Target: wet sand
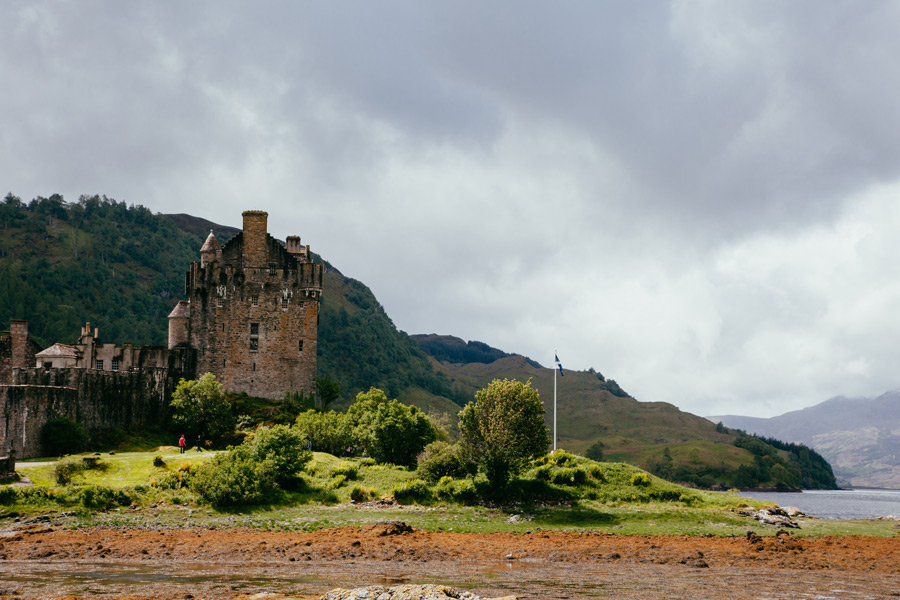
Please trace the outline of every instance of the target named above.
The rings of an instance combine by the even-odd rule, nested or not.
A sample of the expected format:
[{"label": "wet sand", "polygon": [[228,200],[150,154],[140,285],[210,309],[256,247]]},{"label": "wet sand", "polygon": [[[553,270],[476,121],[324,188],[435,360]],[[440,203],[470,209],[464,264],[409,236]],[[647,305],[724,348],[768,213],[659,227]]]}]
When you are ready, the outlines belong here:
[{"label": "wet sand", "polygon": [[664,599],[885,598],[900,597],[900,538],[838,537],[807,539],[789,535],[729,538],[668,536],[623,536],[600,533],[535,532],[527,534],[469,534],[415,530],[401,524],[383,524],[299,533],[280,533],[251,530],[160,529],[109,529],[63,530],[48,526],[11,527],[0,533],[0,598],[79,598],[230,599],[264,593],[314,598],[331,588],[403,583],[443,583],[484,596],[515,595],[522,599],[603,597],[647,600]]}]

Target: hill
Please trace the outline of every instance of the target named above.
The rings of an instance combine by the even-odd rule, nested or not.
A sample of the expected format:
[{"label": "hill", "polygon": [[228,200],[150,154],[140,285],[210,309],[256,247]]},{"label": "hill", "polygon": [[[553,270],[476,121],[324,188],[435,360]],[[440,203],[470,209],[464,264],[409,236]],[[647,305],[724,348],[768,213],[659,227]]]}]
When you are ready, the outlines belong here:
[{"label": "hill", "polygon": [[855,486],[900,489],[900,391],[891,391],[874,398],[857,398],[835,397],[814,406],[767,419],[732,415],[710,417],[711,420],[720,421],[725,425],[761,435],[805,444],[817,450],[833,465],[836,476]]},{"label": "hill", "polygon": [[[83,195],[76,203],[66,203],[61,196],[39,197],[27,203],[9,193],[0,206],[0,324],[12,318],[28,318],[32,334],[46,347],[54,342],[73,342],[85,320],[98,327],[104,341],[165,345],[168,313],[183,294],[183,275],[212,228],[223,245],[236,229],[186,215],[162,215],[104,197]],[[669,404],[635,401],[618,383],[593,371],[568,373],[559,380],[559,444],[568,450],[632,463],[667,478],[703,486],[750,487],[760,486],[833,487],[829,471],[804,449],[787,445],[777,447],[723,428]],[[481,342],[465,342],[451,336],[410,336],[398,330],[366,284],[346,276],[319,256],[312,257],[326,265],[319,329],[318,371],[340,381],[345,405],[359,392],[373,386],[384,389],[388,395],[435,415],[452,432],[459,409],[494,378],[532,379],[547,407],[552,406],[552,371],[525,357],[497,350]],[[547,424],[552,426],[552,412],[548,409]]]}]

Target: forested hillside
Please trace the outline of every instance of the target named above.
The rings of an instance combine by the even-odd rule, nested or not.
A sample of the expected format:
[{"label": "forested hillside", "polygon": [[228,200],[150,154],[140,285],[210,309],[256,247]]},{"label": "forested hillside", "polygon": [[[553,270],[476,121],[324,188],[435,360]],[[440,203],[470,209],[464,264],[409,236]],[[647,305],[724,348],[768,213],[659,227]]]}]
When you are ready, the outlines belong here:
[{"label": "forested hillside", "polygon": [[[25,202],[9,193],[0,206],[0,325],[14,318],[28,319],[30,332],[45,346],[54,342],[73,343],[86,320],[99,329],[105,342],[165,345],[167,337],[167,316],[183,293],[184,274],[212,227],[222,245],[238,230],[186,215],[162,215],[101,196],[85,196],[69,204],[58,194]],[[614,381],[593,370],[567,373],[560,381],[559,429],[561,446],[580,453],[639,465],[667,478],[703,486],[835,487],[830,468],[807,449],[742,435],[665,403],[637,402]],[[552,372],[535,361],[476,342],[436,335],[412,337],[398,330],[367,286],[343,275],[320,256],[312,256],[326,265],[319,329],[318,372],[340,381],[345,405],[356,393],[374,386],[441,419],[452,432],[459,409],[494,378],[532,379],[546,406],[552,407]],[[552,426],[552,413],[548,411],[547,423]]]}]

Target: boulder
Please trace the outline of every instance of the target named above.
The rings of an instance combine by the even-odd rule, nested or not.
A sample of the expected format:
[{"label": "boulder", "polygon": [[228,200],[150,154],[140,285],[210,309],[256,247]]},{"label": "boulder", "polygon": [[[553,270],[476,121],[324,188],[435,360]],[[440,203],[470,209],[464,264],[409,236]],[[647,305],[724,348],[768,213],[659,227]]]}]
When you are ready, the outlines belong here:
[{"label": "boulder", "polygon": [[382,586],[374,586],[352,589],[339,588],[330,591],[318,600],[460,600],[516,600],[516,596],[508,596],[492,599],[482,598],[469,592],[460,592],[443,585],[425,584],[427,585],[403,585],[386,588]]}]

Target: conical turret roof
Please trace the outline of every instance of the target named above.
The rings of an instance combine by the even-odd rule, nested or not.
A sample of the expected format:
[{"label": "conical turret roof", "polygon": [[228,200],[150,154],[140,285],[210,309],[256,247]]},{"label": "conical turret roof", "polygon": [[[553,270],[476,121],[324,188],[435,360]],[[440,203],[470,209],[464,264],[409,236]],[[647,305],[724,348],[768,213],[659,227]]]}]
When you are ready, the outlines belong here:
[{"label": "conical turret roof", "polygon": [[190,318],[190,302],[182,300],[177,303],[175,307],[168,316],[169,319],[176,318]]},{"label": "conical turret roof", "polygon": [[209,252],[216,252],[220,251],[220,246],[212,230],[211,230],[202,247],[201,248],[200,253]]}]

